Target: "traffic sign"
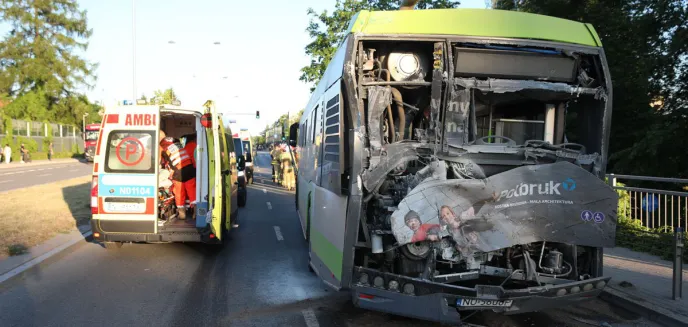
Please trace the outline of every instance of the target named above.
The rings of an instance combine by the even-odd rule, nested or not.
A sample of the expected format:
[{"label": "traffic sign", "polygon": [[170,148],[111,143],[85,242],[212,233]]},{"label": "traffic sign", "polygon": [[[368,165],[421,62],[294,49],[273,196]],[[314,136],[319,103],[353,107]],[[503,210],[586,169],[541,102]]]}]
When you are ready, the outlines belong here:
[{"label": "traffic sign", "polygon": [[[123,164],[127,166],[134,166],[142,161],[144,157],[145,153],[145,149],[143,143],[135,137],[126,137],[119,142],[116,148],[116,155],[118,160]],[[124,155],[124,158],[121,156]]]}]

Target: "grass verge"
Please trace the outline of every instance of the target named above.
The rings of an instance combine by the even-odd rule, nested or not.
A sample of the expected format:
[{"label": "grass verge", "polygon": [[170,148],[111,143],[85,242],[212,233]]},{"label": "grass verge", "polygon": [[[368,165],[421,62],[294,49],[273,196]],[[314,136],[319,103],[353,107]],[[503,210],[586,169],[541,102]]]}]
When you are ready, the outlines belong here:
[{"label": "grass verge", "polygon": [[91,218],[90,207],[90,198],[91,176],[86,176],[72,179],[10,191],[2,194],[3,205],[0,211],[0,258],[24,253],[32,247],[50,239],[60,233],[68,233],[77,229],[78,225],[88,224]]}]

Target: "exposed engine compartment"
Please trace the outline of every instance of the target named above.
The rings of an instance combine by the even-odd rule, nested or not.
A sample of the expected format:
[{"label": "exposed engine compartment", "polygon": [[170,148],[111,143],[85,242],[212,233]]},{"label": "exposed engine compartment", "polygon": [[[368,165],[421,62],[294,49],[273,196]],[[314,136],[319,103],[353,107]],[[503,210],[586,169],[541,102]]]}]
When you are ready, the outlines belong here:
[{"label": "exposed engine compartment", "polygon": [[366,154],[363,175],[365,219],[361,223],[359,242],[367,246],[357,249],[356,265],[430,281],[469,286],[478,282],[518,288],[542,284],[541,278],[560,278],[578,281],[600,276],[600,248],[614,243],[616,218],[616,194],[600,178],[603,174],[605,132],[602,124],[607,98],[604,76],[598,58],[585,53],[559,49],[500,44],[448,42],[361,41],[358,46],[357,73],[362,117],[366,118]]}]

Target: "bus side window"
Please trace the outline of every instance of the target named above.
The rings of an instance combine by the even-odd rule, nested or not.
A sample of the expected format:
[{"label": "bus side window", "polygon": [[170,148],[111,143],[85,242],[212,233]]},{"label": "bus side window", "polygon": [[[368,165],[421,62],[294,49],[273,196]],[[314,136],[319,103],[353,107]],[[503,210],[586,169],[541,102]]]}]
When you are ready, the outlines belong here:
[{"label": "bus side window", "polygon": [[314,145],[316,132],[317,120],[317,115],[318,107],[320,106],[316,106],[316,107],[313,111],[311,118],[312,126],[312,133],[309,133],[311,137],[310,140],[311,141],[310,143]]}]

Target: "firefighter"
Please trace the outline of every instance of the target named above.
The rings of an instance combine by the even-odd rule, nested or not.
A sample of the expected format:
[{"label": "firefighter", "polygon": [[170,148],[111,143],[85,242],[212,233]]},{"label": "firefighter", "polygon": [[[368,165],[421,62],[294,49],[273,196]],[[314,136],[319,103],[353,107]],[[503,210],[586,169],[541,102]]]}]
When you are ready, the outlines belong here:
[{"label": "firefighter", "polygon": [[275,146],[272,151],[271,153],[273,172],[273,182],[278,183],[279,185],[280,181],[279,177],[280,175],[280,162],[279,160],[282,152],[278,146]]},{"label": "firefighter", "polygon": [[294,171],[292,165],[292,161],[291,154],[287,151],[283,151],[280,157],[281,165],[282,179],[281,177],[282,182],[282,186],[290,190],[295,187],[294,182]]},{"label": "firefighter", "polygon": [[196,170],[193,163],[192,158],[181,145],[178,140],[171,137],[166,137],[159,143],[163,150],[162,156],[167,166],[168,165],[172,172],[173,191],[178,214],[178,218],[182,220],[186,219],[186,212],[187,208],[185,204],[187,196],[191,206],[194,206],[196,202]]}]

